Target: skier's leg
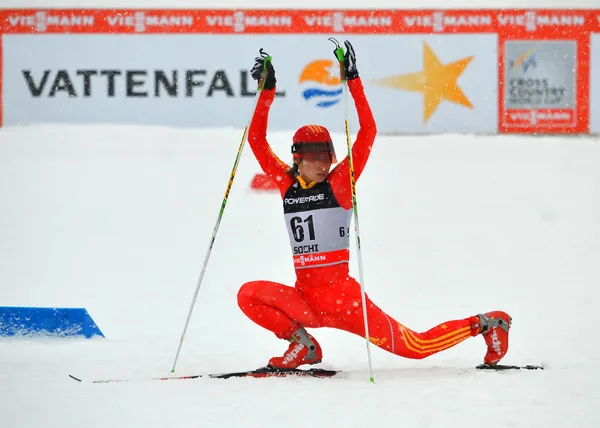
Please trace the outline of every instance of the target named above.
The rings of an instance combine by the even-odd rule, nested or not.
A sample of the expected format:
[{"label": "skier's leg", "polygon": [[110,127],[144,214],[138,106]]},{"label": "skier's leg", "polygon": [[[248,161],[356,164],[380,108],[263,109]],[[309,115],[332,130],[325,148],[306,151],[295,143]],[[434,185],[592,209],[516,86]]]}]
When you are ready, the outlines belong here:
[{"label": "skier's leg", "polygon": [[283,356],[271,358],[268,362],[270,366],[280,368],[295,368],[304,364],[315,364],[322,361],[322,352],[319,344],[311,335],[307,333],[304,327],[320,327],[321,325],[313,311],[300,293],[294,288],[273,282],[265,281],[255,281],[244,284],[238,293],[238,303],[243,312],[253,321],[264,328],[273,332],[279,338],[287,340],[291,343]]},{"label": "skier's leg", "polygon": [[[417,359],[421,359],[452,347],[479,333],[479,317],[472,317],[444,322],[422,333],[416,332],[403,325],[387,314],[367,297],[367,311],[370,341],[378,347],[403,357]],[[320,309],[328,313],[323,317],[324,326],[345,330],[364,337],[365,333],[360,286],[352,277],[337,285],[330,295],[342,296],[342,298],[333,299],[319,298]],[[310,297],[308,301],[312,304]]]},{"label": "skier's leg", "polygon": [[242,285],[237,296],[239,308],[255,323],[272,332],[278,337],[284,339],[289,339],[299,327],[319,327],[318,321],[311,308],[303,297],[295,288],[269,281],[252,281]]}]

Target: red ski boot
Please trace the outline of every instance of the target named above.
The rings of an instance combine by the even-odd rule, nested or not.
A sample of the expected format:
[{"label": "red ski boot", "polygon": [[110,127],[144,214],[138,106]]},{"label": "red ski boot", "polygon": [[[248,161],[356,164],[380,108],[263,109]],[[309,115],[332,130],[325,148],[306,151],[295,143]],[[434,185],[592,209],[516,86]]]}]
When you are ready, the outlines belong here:
[{"label": "red ski boot", "polygon": [[294,332],[288,340],[290,343],[289,347],[282,357],[274,357],[269,360],[269,366],[275,368],[294,369],[303,364],[316,364],[322,362],[322,353],[321,348],[317,341],[309,334],[308,334],[304,328],[300,328]]},{"label": "red ski boot", "polygon": [[497,364],[507,353],[509,344],[508,337],[512,319],[507,313],[500,311],[494,311],[484,314],[478,314],[480,332],[484,338],[487,346],[487,352],[484,358],[484,363],[491,365]]}]

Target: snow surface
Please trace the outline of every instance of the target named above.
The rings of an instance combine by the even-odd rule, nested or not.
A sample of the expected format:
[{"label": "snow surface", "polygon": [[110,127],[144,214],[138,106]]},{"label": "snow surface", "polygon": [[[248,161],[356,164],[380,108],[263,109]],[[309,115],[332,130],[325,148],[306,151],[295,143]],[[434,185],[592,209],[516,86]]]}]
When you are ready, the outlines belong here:
[{"label": "snow surface", "polygon": [[[325,367],[347,371],[341,379],[257,379],[150,381],[150,377],[168,375],[241,136],[240,130],[185,130],[128,126],[45,126],[4,129],[0,133],[0,301],[5,305],[87,307],[107,339],[0,339],[0,427],[278,427],[390,427],[598,427],[600,346],[594,335],[600,273],[600,144],[589,138],[495,136],[379,137],[358,189],[366,290],[389,313],[416,330],[424,330],[440,322],[498,308],[510,311],[514,320],[507,363],[546,363],[545,372],[482,373],[469,369],[481,361],[486,349],[481,336],[422,361],[406,360],[372,347],[376,384],[369,384],[364,339],[331,329],[312,330],[325,349]],[[236,292],[244,281],[261,278],[293,284],[293,272],[278,194],[251,192],[249,183],[259,166],[246,146],[177,367],[177,374],[256,368],[288,346],[245,318],[236,305]],[[135,378],[136,383],[80,384],[66,377],[70,372],[85,379]],[[269,134],[275,150],[285,159],[291,133]],[[343,135],[335,135],[338,151],[343,152]],[[351,271],[357,275],[355,256]]]},{"label": "snow surface", "polygon": [[[366,292],[386,311],[413,329],[424,330],[440,322],[498,308],[509,311],[514,320],[507,363],[546,363],[545,372],[482,373],[469,369],[481,361],[486,349],[480,336],[423,361],[404,360],[372,346],[376,384],[369,384],[364,339],[327,328],[312,331],[325,349],[324,367],[342,369],[347,373],[339,379],[257,379],[150,381],[150,377],[168,375],[241,136],[241,129],[193,130],[128,126],[44,126],[0,129],[0,305],[86,307],[108,338],[104,339],[0,339],[0,426],[8,428],[205,427],[483,427],[598,428],[600,345],[595,336],[600,279],[600,144],[591,138],[495,136],[379,137],[358,189]],[[245,318],[236,305],[236,292],[244,281],[262,278],[293,284],[293,272],[278,195],[249,191],[249,182],[259,167],[246,146],[177,367],[177,375],[258,368],[287,345]],[[324,2],[148,0],[1,0],[0,7],[166,7],[315,8]],[[424,0],[417,5],[379,0],[373,2],[328,0],[327,8],[419,7],[598,7],[597,0],[504,2]],[[291,132],[269,134],[275,150],[286,160]],[[85,379],[134,378],[136,382],[104,384],[77,383],[67,377],[70,372]],[[338,152],[344,153],[344,136],[335,135]],[[354,246],[351,272],[358,274]]]}]

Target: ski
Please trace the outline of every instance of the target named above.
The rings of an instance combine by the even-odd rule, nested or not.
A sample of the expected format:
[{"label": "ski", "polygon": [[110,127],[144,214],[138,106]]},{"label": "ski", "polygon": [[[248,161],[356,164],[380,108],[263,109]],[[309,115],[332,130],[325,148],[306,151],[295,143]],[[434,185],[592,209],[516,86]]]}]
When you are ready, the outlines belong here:
[{"label": "ski", "polygon": [[[163,377],[154,377],[149,380],[158,380],[162,381],[171,380],[178,380],[195,379],[203,376],[198,374],[198,375],[175,376]],[[94,380],[90,383],[107,383],[126,382],[130,382],[134,379],[101,379],[99,380]],[[80,382],[86,382],[82,379],[69,374],[69,377],[74,380]]]},{"label": "ski", "polygon": [[[342,372],[338,370],[329,370],[317,368],[307,369],[278,369],[266,366],[254,370],[235,372],[212,373],[205,375],[200,374],[179,376],[169,376],[148,378],[147,380],[159,380],[159,381],[196,379],[205,376],[214,379],[245,378],[245,377],[256,378],[287,377],[301,377],[324,378],[331,378]],[[544,370],[544,365],[505,365],[499,364],[493,365],[485,364],[476,365],[476,370],[494,371],[517,370]],[[103,383],[130,382],[135,379],[124,379],[112,378],[88,381],[70,374],[70,378],[78,382]]]},{"label": "ski", "polygon": [[329,378],[334,376],[340,371],[315,368],[305,370],[301,369],[282,369],[267,367],[264,367],[254,370],[240,372],[220,373],[209,374],[209,378],[226,379],[234,377],[238,378],[245,377],[261,378],[274,377],[287,377],[291,376],[304,377]]},{"label": "ski", "polygon": [[517,365],[506,365],[498,364],[492,365],[483,363],[475,367],[480,370],[502,371],[507,370],[544,370],[544,367],[541,365],[525,365],[521,366]]},{"label": "ski", "polygon": [[[264,367],[254,370],[236,372],[214,373],[208,374],[208,378],[221,379],[249,377],[257,378],[278,377],[285,377],[292,376],[303,377],[326,378],[331,377],[340,372],[338,371],[319,369],[310,369],[306,370],[296,369],[276,369],[268,367]],[[86,381],[69,373],[70,378],[79,382],[106,383],[129,382],[134,381],[134,379],[120,379],[116,378],[100,379],[90,381]],[[202,374],[178,376],[152,377],[146,380],[158,380],[162,381],[173,380],[179,380],[196,379],[202,377]]]}]

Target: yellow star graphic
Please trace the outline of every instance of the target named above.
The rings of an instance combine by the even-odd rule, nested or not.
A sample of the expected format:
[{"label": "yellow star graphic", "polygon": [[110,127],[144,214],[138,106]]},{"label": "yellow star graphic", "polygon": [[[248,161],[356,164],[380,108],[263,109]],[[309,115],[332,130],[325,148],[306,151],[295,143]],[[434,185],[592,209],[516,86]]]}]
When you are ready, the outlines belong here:
[{"label": "yellow star graphic", "polygon": [[448,329],[448,326],[445,324],[444,324],[440,327],[444,330]]},{"label": "yellow star graphic", "polygon": [[473,107],[469,100],[458,85],[457,81],[460,76],[473,58],[472,56],[464,58],[448,64],[444,65],[438,59],[429,45],[424,42],[423,61],[423,71],[404,75],[394,76],[378,80],[375,83],[385,87],[423,93],[424,97],[424,122],[427,122],[432,115],[436,110],[442,101],[450,101],[473,109]]}]

